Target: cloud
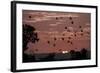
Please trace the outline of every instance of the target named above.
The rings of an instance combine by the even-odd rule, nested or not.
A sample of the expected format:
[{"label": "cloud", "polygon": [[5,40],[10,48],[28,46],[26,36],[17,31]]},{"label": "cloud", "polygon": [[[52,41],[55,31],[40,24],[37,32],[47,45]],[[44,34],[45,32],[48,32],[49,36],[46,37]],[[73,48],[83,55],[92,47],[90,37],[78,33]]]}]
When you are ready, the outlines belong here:
[{"label": "cloud", "polygon": [[72,31],[75,29],[72,27],[68,27],[69,30]]},{"label": "cloud", "polygon": [[54,24],[48,24],[51,26],[55,26],[60,25],[56,23]]},{"label": "cloud", "polygon": [[88,28],[84,28],[83,31],[88,32],[90,32],[90,27],[86,27]]},{"label": "cloud", "polygon": [[87,23],[84,25],[89,26],[90,26],[90,23]]},{"label": "cloud", "polygon": [[[43,21],[50,20],[57,18],[62,19],[62,18],[75,17],[79,17],[79,15],[75,14],[67,13],[63,13],[49,12],[38,12],[32,11],[34,12],[30,12],[28,13],[26,12],[27,15],[31,15],[32,16],[31,20],[24,19],[23,21],[26,22],[39,22]],[[25,13],[24,14],[25,16]]]}]

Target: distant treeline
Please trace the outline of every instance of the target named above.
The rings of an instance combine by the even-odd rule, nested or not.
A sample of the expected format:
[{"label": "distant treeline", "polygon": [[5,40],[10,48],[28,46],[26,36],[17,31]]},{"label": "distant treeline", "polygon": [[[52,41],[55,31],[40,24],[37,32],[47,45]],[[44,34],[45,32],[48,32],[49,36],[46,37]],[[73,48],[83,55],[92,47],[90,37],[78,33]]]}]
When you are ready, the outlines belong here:
[{"label": "distant treeline", "polygon": [[[23,58],[23,62],[35,62],[48,61],[53,61],[66,60],[81,60],[90,59],[90,51],[89,51],[84,48],[80,51],[71,50],[69,53],[62,54],[64,53],[55,53],[41,54],[37,54],[29,55],[24,53]],[[45,57],[40,57],[43,56]]]}]

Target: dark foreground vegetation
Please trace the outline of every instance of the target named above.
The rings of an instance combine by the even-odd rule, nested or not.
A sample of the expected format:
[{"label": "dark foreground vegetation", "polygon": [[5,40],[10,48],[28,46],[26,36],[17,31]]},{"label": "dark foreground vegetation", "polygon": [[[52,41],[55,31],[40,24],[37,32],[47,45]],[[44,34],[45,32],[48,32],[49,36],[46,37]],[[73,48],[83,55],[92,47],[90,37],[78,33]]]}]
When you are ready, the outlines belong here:
[{"label": "dark foreground vegetation", "polygon": [[90,51],[87,51],[87,50],[83,48],[81,51],[76,51],[72,50],[68,53],[62,54],[64,53],[54,53],[42,54],[38,54],[30,55],[24,54],[23,57],[23,62],[37,62],[50,61],[56,61],[69,60],[83,60],[90,59]]}]

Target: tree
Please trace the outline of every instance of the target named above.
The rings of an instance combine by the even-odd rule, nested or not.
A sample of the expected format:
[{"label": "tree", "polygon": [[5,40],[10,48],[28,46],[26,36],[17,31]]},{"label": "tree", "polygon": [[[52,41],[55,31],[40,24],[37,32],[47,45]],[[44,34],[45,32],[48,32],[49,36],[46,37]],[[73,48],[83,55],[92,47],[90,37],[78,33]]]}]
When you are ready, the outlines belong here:
[{"label": "tree", "polygon": [[81,55],[82,59],[87,59],[88,56],[87,55],[88,52],[84,47],[81,51]]},{"label": "tree", "polygon": [[72,61],[74,59],[76,59],[76,54],[75,50],[71,50],[70,52]]},{"label": "tree", "polygon": [[81,55],[80,51],[78,51],[74,54],[76,54],[76,59],[79,60],[81,59]]},{"label": "tree", "polygon": [[29,25],[25,25],[27,24],[23,25],[23,49],[24,51],[28,49],[27,46],[28,42],[30,42],[34,43],[39,40],[37,36],[37,33],[33,31],[37,30],[33,27]]},{"label": "tree", "polygon": [[25,54],[24,51],[26,51],[28,49],[27,44],[30,42],[34,43],[39,40],[36,32],[33,31],[37,30],[33,27],[29,25],[25,24],[24,26],[23,24],[23,62],[30,62],[35,60],[35,57],[30,55]]}]

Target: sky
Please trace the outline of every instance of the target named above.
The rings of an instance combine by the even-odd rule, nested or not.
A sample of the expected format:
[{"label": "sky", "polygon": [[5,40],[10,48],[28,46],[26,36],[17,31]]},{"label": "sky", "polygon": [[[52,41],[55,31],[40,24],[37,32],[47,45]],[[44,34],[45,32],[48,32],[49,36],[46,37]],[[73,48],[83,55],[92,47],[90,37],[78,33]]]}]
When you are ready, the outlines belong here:
[{"label": "sky", "polygon": [[28,50],[26,50],[26,53],[30,54],[37,53],[61,53],[65,51],[69,52],[71,50],[79,51],[83,48],[87,48],[85,49],[89,50],[91,49],[90,45],[91,25],[91,14],[89,13],[84,13],[68,12],[61,12],[47,11],[43,11],[27,10],[23,10],[22,19],[23,23],[22,21],[23,26],[25,24],[35,27],[36,30],[34,31],[38,33],[38,38],[40,39],[39,41],[35,43],[29,42],[27,46],[28,46]]}]

